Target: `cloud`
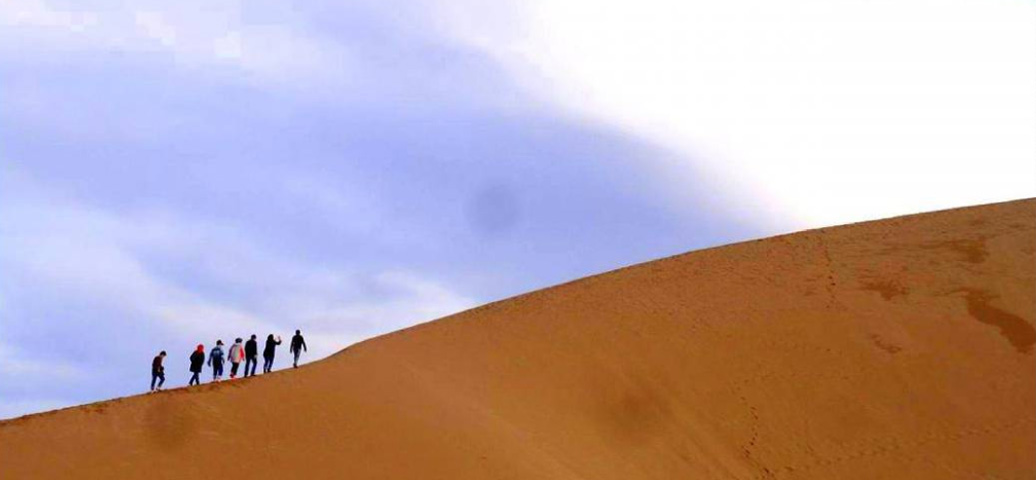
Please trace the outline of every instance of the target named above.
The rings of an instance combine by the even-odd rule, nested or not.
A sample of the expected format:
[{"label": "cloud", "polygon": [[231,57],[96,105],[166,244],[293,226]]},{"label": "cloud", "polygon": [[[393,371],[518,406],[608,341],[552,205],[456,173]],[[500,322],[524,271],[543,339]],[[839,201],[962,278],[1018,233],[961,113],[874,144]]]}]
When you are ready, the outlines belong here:
[{"label": "cloud", "polygon": [[15,382],[28,378],[45,378],[51,381],[69,381],[82,379],[86,376],[84,371],[72,363],[61,361],[45,361],[33,358],[9,345],[0,344],[0,374],[4,379],[4,383]]},{"label": "cloud", "polygon": [[77,52],[80,56],[95,53],[122,52],[137,54],[166,54],[180,67],[191,71],[224,67],[234,68],[244,80],[286,86],[301,82],[309,85],[314,79],[323,82],[345,82],[350,68],[350,54],[341,43],[305,31],[289,9],[276,11],[281,15],[277,22],[250,23],[248,15],[256,9],[238,1],[213,4],[206,2],[137,2],[133,8],[119,2],[88,2],[84,4],[65,4],[40,0],[6,3],[0,7],[0,25],[7,26],[7,45],[20,45],[18,50],[7,49],[7,55],[19,55],[26,61],[25,51],[58,54]]},{"label": "cloud", "polygon": [[774,230],[834,224],[898,214],[1036,195],[1036,110],[1030,107],[1036,103],[1036,27],[1032,2],[989,2],[977,0],[935,5],[925,1],[777,2],[770,1],[696,2],[662,0],[605,3],[571,0],[518,2],[506,10],[511,22],[505,26],[496,14],[474,2],[450,3],[446,32],[496,58],[525,88],[581,117],[608,122],[685,153],[700,163],[666,166],[674,200],[689,181],[686,168],[706,169],[724,185],[726,214],[747,217]]}]

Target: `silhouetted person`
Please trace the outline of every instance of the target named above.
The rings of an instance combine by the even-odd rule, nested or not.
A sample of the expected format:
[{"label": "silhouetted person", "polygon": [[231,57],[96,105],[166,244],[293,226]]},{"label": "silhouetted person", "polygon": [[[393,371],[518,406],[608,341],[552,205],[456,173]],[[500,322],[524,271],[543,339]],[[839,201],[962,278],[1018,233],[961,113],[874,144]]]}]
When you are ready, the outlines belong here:
[{"label": "silhouetted person", "polygon": [[199,344],[194,352],[190,356],[190,369],[192,375],[189,381],[189,385],[199,385],[200,381],[199,376],[205,362],[205,354],[203,345]]},{"label": "silhouetted person", "polygon": [[308,351],[305,341],[299,330],[296,330],[295,335],[292,337],[289,349],[292,354],[294,359],[292,367],[297,368],[298,361],[302,351]]},{"label": "silhouetted person", "polygon": [[228,352],[228,358],[231,364],[231,369],[230,378],[232,379],[236,378],[239,366],[244,359],[245,358],[244,349],[241,338],[236,338],[234,343],[230,348]]},{"label": "silhouetted person", "polygon": [[257,364],[257,358],[258,354],[256,336],[253,334],[245,344],[245,361],[246,359],[244,376],[246,377],[254,375]]},{"label": "silhouetted person", "polygon": [[217,340],[216,345],[210,352],[208,360],[208,364],[213,368],[213,381],[220,381],[223,374],[224,366],[224,358],[223,343],[221,340]]},{"label": "silhouetted person", "polygon": [[[152,377],[151,382],[151,391],[161,390],[165,380],[164,371],[163,360],[166,356],[166,351],[162,351],[153,359],[151,373]],[[157,389],[156,386],[156,380],[158,380]]]},{"label": "silhouetted person", "polygon": [[274,334],[270,334],[266,340],[265,346],[263,354],[264,358],[264,363],[263,372],[267,373],[271,372],[274,361],[276,347],[282,343],[280,337],[274,338]]}]

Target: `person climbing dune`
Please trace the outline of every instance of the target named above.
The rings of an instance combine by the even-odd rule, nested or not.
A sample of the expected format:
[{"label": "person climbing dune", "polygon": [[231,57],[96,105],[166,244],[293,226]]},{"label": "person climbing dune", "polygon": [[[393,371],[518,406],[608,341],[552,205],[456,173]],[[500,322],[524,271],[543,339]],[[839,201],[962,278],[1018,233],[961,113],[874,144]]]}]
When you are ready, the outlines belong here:
[{"label": "person climbing dune", "polygon": [[292,337],[289,349],[293,356],[293,368],[297,368],[299,359],[302,351],[308,351],[304,338],[301,334],[300,330],[296,330],[295,335]]},{"label": "person climbing dune", "polygon": [[212,367],[213,371],[213,381],[219,382],[223,374],[224,359],[223,344],[222,340],[217,340],[216,344],[210,352],[208,360],[208,365]]},{"label": "person climbing dune", "polygon": [[190,369],[192,375],[189,381],[189,385],[200,385],[199,375],[205,362],[204,346],[200,343],[194,352],[190,356]]},{"label": "person climbing dune", "polygon": [[228,358],[231,364],[230,378],[232,379],[236,378],[238,370],[242,361],[244,360],[244,348],[242,344],[242,338],[236,338],[234,343],[230,348],[228,352]]},{"label": "person climbing dune", "polygon": [[266,340],[265,346],[263,354],[264,358],[264,362],[263,373],[271,373],[275,356],[276,347],[282,343],[279,336],[275,339],[273,334],[269,334]]},{"label": "person climbing dune", "polygon": [[[151,392],[159,391],[161,390],[165,380],[163,360],[167,355],[165,351],[162,351],[153,358],[151,373],[152,374],[151,385]],[[158,383],[156,388],[156,379]]]},{"label": "person climbing dune", "polygon": [[257,365],[257,357],[258,353],[256,336],[254,333],[245,344],[245,369],[244,376],[247,377],[255,375],[255,369]]}]

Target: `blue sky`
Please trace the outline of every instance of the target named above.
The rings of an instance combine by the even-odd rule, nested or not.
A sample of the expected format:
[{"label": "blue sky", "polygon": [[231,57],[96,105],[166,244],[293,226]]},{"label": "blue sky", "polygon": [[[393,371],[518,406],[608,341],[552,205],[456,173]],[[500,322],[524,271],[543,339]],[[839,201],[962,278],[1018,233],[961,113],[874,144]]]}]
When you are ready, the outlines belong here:
[{"label": "blue sky", "polygon": [[1033,6],[1023,2],[963,2],[934,11],[922,2],[848,2],[836,9],[818,2],[734,2],[720,6],[687,2],[501,2],[490,8],[477,2],[196,2],[26,1],[0,4],[0,418],[139,392],[145,389],[149,359],[160,349],[169,351],[169,384],[182,385],[193,344],[303,329],[315,360],[362,339],[537,288],[683,251],[805,228],[1036,195],[1036,75]]}]

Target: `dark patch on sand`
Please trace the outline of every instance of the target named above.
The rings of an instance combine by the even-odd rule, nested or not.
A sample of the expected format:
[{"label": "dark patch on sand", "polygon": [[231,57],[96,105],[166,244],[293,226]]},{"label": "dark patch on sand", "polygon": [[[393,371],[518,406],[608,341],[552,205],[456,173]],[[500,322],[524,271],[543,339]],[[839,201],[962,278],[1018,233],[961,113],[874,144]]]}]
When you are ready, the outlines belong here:
[{"label": "dark patch on sand", "polygon": [[901,351],[902,347],[890,342],[886,341],[881,337],[875,334],[871,334],[870,337],[873,343],[879,348],[891,354],[895,354]]},{"label": "dark patch on sand", "polygon": [[1024,319],[1014,314],[993,306],[990,302],[998,296],[982,290],[969,288],[959,290],[964,292],[968,310],[971,315],[982,323],[996,326],[1004,337],[1021,353],[1031,353],[1033,345],[1036,341],[1036,329]]},{"label": "dark patch on sand", "polygon": [[865,290],[878,292],[886,300],[890,300],[896,297],[905,295],[909,293],[909,290],[898,281],[888,280],[874,280],[861,282],[861,286]]},{"label": "dark patch on sand", "polygon": [[922,245],[921,248],[930,249],[947,249],[955,252],[963,256],[963,259],[970,263],[981,263],[985,261],[988,256],[984,239],[967,239],[951,240],[936,242],[932,242]]}]

